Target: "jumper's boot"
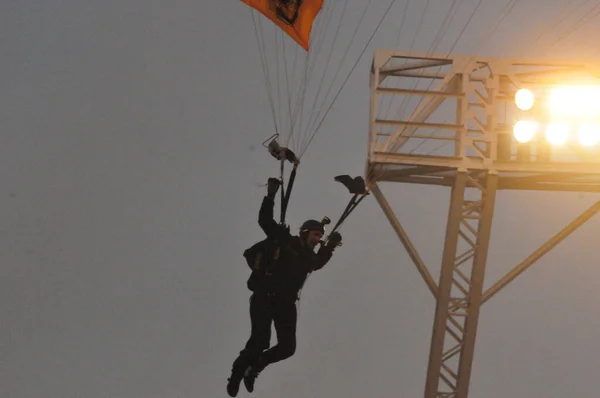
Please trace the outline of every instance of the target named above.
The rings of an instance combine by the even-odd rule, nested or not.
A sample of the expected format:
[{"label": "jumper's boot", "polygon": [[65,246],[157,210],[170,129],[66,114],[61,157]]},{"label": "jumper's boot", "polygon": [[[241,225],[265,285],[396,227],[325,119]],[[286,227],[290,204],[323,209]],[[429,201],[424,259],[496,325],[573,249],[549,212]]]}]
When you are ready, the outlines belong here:
[{"label": "jumper's boot", "polygon": [[256,361],[256,363],[249,367],[245,372],[243,378],[244,384],[248,392],[254,392],[254,387],[255,381],[259,374],[267,365],[266,361],[265,361],[262,356]]},{"label": "jumper's boot", "polygon": [[240,367],[235,367],[234,365],[231,375],[228,379],[227,387],[227,391],[230,397],[236,397],[239,391],[240,384],[245,375],[246,369],[240,369]]}]

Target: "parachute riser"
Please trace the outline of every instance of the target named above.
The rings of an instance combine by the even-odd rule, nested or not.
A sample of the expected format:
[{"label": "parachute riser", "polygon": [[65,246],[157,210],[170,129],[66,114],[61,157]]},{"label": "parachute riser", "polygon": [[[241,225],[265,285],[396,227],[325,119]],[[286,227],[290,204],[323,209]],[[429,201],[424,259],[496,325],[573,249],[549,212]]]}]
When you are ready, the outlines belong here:
[{"label": "parachute riser", "polygon": [[366,196],[370,194],[366,188],[365,183],[363,178],[359,176],[353,178],[348,175],[340,175],[333,178],[337,181],[343,184],[353,196],[352,197],[332,230],[328,235],[327,241],[330,236],[340,228],[342,224]]},{"label": "parachute riser", "polygon": [[280,179],[281,191],[280,193],[281,197],[281,201],[280,212],[281,210],[280,219],[280,223],[281,225],[285,225],[285,215],[286,211],[285,194],[286,189],[284,189],[284,160],[280,160]]},{"label": "parachute riser", "polygon": [[[269,153],[280,162],[281,207],[280,220],[280,224],[285,226],[285,218],[293,185],[295,180],[297,167],[299,162],[294,152],[285,147],[281,147],[277,141],[280,134],[276,133],[263,142],[263,146],[268,149]],[[293,168],[290,174],[290,178],[286,189],[284,186],[285,162],[286,160],[293,164]],[[268,142],[268,145],[264,145]]]},{"label": "parachute riser", "polygon": [[288,182],[287,187],[284,195],[283,186],[282,187],[282,202],[280,222],[283,225],[285,225],[285,218],[290,198],[291,193],[296,176],[297,164],[295,164],[290,174],[290,178]]},{"label": "parachute riser", "polygon": [[343,223],[347,218],[354,210],[367,195],[370,193],[368,192],[361,194],[354,194],[345,208],[336,224],[335,224],[333,228],[328,235],[330,235],[339,229]]}]

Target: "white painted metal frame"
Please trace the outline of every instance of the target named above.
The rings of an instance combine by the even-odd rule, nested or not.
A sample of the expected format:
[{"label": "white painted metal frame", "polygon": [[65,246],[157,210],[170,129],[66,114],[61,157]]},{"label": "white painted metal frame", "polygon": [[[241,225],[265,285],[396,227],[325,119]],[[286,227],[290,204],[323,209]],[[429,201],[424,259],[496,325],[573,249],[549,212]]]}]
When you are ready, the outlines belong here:
[{"label": "white painted metal frame", "polygon": [[[599,67],[586,62],[479,58],[472,56],[430,56],[387,51],[376,51],[371,72],[371,107],[368,158],[365,173],[367,183],[436,301],[436,305],[424,398],[464,398],[468,395],[480,307],[484,303],[600,210],[600,200],[592,206],[487,290],[483,291],[486,263],[497,190],[507,189],[582,191],[600,192],[600,154],[594,162],[576,150],[572,154],[576,160],[559,162],[539,157],[525,160],[518,157],[519,148],[511,138],[515,114],[512,103],[514,92],[521,87],[536,87],[559,82],[596,81],[600,78]],[[426,265],[399,221],[380,188],[381,182],[398,182],[446,186],[452,188],[439,282],[435,282]],[[405,117],[400,111],[391,117],[383,113],[385,98],[401,98],[410,115]],[[443,151],[419,151],[419,145],[409,147],[416,139],[421,143],[442,142]],[[440,120],[439,109],[450,101],[451,107],[442,111],[447,120]],[[419,102],[410,106],[405,102],[412,97],[420,98]],[[426,88],[418,86],[421,81],[429,82]],[[400,84],[390,86],[389,81],[400,80]]]}]

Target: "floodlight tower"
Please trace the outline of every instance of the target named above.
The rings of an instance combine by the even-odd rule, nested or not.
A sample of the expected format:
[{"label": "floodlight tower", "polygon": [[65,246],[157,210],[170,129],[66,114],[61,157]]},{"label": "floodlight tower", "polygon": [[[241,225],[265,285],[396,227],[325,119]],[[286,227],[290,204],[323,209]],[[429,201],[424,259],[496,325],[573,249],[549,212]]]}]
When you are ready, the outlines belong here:
[{"label": "floodlight tower", "polygon": [[[371,71],[371,107],[368,158],[365,173],[367,183],[435,299],[436,303],[424,397],[429,398],[467,398],[480,308],[490,298],[600,210],[598,201],[484,292],[484,278],[497,190],[530,190],[600,192],[600,149],[587,146],[600,140],[600,109],[594,108],[598,97],[579,105],[558,107],[558,112],[549,112],[551,103],[573,104],[585,97],[583,93],[600,86],[600,69],[597,64],[564,60],[482,58],[468,55],[440,56],[376,50]],[[381,182],[437,185],[450,188],[450,200],[439,280],[435,281],[380,189]],[[579,143],[569,139],[569,129],[579,129]],[[559,97],[572,89],[579,93],[569,98]],[[565,109],[579,110],[580,114],[561,114]],[[566,89],[555,86],[564,84],[574,86]],[[563,148],[555,148],[552,144],[563,144]]]}]

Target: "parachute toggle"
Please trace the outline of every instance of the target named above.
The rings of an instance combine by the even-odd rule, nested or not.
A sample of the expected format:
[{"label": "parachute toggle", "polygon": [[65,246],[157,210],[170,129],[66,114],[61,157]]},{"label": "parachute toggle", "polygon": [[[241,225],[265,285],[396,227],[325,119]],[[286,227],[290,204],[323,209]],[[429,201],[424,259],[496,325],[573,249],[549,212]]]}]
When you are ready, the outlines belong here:
[{"label": "parachute toggle", "polygon": [[352,194],[357,194],[362,195],[367,193],[367,192],[364,180],[361,176],[358,176],[353,178],[348,175],[340,175],[333,178],[338,182],[342,183],[349,191]]},{"label": "parachute toggle", "polygon": [[300,163],[296,156],[294,152],[288,148],[284,147],[281,147],[275,138],[273,138],[267,147],[268,150],[271,155],[278,160],[282,161],[283,160],[287,160],[291,163]]},{"label": "parachute toggle", "polygon": [[311,31],[313,23],[323,4],[323,0],[240,0],[244,3],[255,9],[268,18],[300,45],[304,50],[308,51]]}]

